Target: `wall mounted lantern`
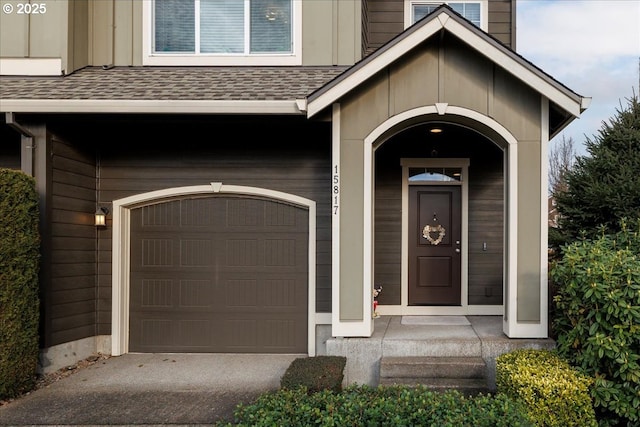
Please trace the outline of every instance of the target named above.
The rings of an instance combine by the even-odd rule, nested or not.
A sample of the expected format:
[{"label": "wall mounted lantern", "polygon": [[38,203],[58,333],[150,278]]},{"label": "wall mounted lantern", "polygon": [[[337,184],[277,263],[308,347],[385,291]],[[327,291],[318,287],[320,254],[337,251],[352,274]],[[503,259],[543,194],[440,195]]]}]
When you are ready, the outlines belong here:
[{"label": "wall mounted lantern", "polygon": [[106,225],[106,217],[109,211],[107,208],[102,207],[98,207],[95,213],[95,226],[98,227],[105,227]]}]

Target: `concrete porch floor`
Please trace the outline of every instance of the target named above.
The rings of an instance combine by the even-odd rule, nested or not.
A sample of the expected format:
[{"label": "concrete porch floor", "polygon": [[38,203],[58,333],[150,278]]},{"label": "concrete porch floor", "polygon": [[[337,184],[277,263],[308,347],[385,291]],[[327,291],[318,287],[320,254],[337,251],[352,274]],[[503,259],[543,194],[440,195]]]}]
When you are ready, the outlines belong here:
[{"label": "concrete porch floor", "polygon": [[478,357],[483,358],[487,366],[487,383],[489,391],[495,391],[495,360],[497,356],[515,349],[523,348],[538,349],[551,349],[555,347],[555,341],[551,339],[510,339],[502,331],[502,316],[403,316],[388,316],[382,316],[374,320],[374,334],[369,338],[329,338],[326,343],[327,354],[347,357],[344,385],[361,384],[375,386],[379,384],[380,361],[382,357],[395,356]]}]

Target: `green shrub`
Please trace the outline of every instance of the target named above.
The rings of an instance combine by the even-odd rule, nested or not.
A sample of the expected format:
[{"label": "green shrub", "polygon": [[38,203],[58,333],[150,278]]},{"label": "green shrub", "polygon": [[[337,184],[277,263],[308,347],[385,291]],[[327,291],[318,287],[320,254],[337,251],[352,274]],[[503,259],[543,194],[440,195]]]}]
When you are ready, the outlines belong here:
[{"label": "green shrub", "polygon": [[254,402],[248,405],[239,404],[235,411],[235,424],[228,423],[224,425],[251,426],[380,426],[419,426],[492,427],[528,427],[532,426],[521,405],[511,400],[504,395],[479,395],[468,398],[458,391],[432,392],[423,387],[385,386],[374,388],[364,385],[352,385],[337,393],[330,390],[325,390],[310,394],[302,387],[295,389],[284,389],[263,394]]},{"label": "green shrub", "polygon": [[300,387],[304,387],[311,393],[326,389],[338,392],[342,389],[342,384],[344,376],[344,368],[346,364],[346,357],[340,356],[316,356],[295,359],[289,366],[285,372],[281,380],[281,388],[294,389]]},{"label": "green shrub", "polygon": [[38,291],[39,249],[40,239],[38,229],[39,218],[37,194],[35,190],[35,180],[19,171],[0,168],[0,364],[0,398],[14,397],[32,389],[35,381],[39,348],[38,341],[39,306]]},{"label": "green shrub", "polygon": [[627,423],[636,426],[640,423],[640,218],[631,223],[621,221],[621,231],[613,235],[602,234],[593,240],[582,240],[565,247],[562,259],[552,266],[551,277],[558,285],[558,292],[555,298],[556,313],[552,323],[556,334],[559,353],[572,364],[595,379],[591,392],[598,417],[602,422],[608,420],[613,424]]},{"label": "green shrub", "polygon": [[503,354],[496,359],[496,381],[497,391],[525,404],[530,418],[534,421],[537,426],[554,427],[579,427],[598,426],[589,391],[592,379],[581,374],[553,351],[543,350],[520,349]]}]

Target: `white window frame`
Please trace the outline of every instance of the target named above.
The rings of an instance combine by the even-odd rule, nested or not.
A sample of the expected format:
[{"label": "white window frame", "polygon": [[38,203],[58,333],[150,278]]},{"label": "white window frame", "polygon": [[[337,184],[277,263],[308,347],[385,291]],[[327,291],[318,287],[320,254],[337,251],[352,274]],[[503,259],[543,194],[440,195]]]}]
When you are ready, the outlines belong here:
[{"label": "white window frame", "polygon": [[153,20],[153,5],[155,0],[143,0],[143,23],[142,27],[143,35],[143,65],[168,66],[197,66],[230,65],[262,65],[266,66],[275,65],[302,65],[302,0],[292,0],[292,52],[282,53],[234,54],[235,55],[210,53],[201,54],[179,52],[173,53],[157,53],[153,52],[154,25]]},{"label": "white window frame", "polygon": [[405,29],[414,24],[413,13],[413,6],[422,4],[431,5],[437,5],[455,3],[473,3],[480,4],[480,20],[481,24],[480,27],[483,31],[488,32],[488,0],[450,0],[445,1],[433,0],[404,0],[404,27]]}]

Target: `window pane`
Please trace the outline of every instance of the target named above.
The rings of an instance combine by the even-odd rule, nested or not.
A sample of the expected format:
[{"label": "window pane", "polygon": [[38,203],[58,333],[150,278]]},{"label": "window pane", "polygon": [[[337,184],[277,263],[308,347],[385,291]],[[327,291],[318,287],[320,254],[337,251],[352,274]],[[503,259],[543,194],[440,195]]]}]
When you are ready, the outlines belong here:
[{"label": "window pane", "polygon": [[267,53],[271,52],[286,53],[292,52],[292,19],[291,0],[251,0],[251,40],[250,45],[251,53]]},{"label": "window pane", "polygon": [[[481,24],[480,19],[480,3],[471,3],[467,2],[463,3],[457,2],[446,3],[455,11],[470,21],[477,26],[480,27]],[[421,19],[425,16],[432,12],[443,3],[432,4],[434,3],[430,3],[426,4],[413,4],[414,18],[414,23]]]},{"label": "window pane", "polygon": [[163,0],[155,2],[155,13],[154,17],[155,27],[155,52],[195,52],[195,0]]},{"label": "window pane", "polygon": [[200,5],[200,51],[204,53],[244,53],[244,0],[201,0]]},{"label": "window pane", "polygon": [[428,181],[433,182],[440,182],[461,181],[461,168],[409,168],[409,181],[412,182]]},{"label": "window pane", "polygon": [[449,3],[450,7],[455,11],[463,16],[477,26],[481,26],[480,19],[480,3]]},{"label": "window pane", "polygon": [[440,6],[439,4],[415,4],[414,7],[414,23],[421,19],[432,12]]}]

